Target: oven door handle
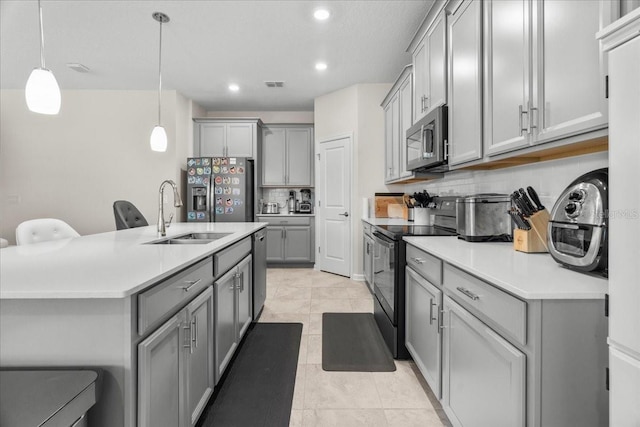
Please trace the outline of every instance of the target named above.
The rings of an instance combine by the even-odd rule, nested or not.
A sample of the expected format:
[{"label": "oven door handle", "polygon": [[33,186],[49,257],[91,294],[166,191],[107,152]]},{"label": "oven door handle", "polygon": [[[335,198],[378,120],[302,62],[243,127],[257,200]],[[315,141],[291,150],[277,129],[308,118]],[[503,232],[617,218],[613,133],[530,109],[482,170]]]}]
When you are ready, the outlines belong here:
[{"label": "oven door handle", "polygon": [[380,233],[374,231],[373,234],[376,243],[386,247],[390,249],[394,249],[395,245],[395,242],[390,240]]}]

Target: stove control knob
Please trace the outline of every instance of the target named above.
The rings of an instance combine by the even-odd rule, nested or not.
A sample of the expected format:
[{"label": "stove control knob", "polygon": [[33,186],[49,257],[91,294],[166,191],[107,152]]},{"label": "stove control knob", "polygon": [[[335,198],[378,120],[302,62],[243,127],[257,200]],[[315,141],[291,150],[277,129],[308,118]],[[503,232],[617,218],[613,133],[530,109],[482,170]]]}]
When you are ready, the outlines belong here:
[{"label": "stove control knob", "polygon": [[584,193],[581,191],[574,191],[569,194],[569,200],[574,201],[579,201],[583,199],[584,197]]},{"label": "stove control knob", "polygon": [[568,217],[573,217],[577,216],[578,205],[575,203],[571,202],[566,205],[564,209]]}]

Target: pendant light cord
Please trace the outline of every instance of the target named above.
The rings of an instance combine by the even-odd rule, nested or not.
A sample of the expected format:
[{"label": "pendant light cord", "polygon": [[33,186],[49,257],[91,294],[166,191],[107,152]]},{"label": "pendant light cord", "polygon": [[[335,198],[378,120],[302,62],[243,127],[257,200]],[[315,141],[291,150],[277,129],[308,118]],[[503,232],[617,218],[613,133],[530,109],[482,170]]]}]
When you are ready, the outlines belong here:
[{"label": "pendant light cord", "polygon": [[159,48],[159,79],[158,102],[158,124],[160,127],[161,121],[161,96],[162,80],[161,69],[162,60],[161,62],[162,56],[162,23],[163,25],[162,19],[158,22],[160,22],[160,32],[159,41],[160,39]]},{"label": "pendant light cord", "polygon": [[45,65],[44,50],[44,43],[43,26],[42,11],[41,4],[40,0],[38,0],[39,19],[40,41],[40,50],[41,68],[46,69]]}]

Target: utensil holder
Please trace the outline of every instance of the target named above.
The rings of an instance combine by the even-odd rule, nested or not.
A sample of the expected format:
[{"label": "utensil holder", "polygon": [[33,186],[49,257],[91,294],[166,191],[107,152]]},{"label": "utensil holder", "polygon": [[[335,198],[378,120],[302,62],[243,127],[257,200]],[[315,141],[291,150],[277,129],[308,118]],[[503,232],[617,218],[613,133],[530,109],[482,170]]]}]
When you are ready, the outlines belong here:
[{"label": "utensil holder", "polygon": [[514,231],[513,244],[515,250],[518,251],[528,253],[544,253],[548,252],[547,239],[547,228],[549,220],[549,214],[547,210],[539,211],[527,218],[528,221],[531,226],[531,230],[515,229]]},{"label": "utensil holder", "polygon": [[433,220],[432,209],[419,207],[414,207],[414,225],[433,225]]}]

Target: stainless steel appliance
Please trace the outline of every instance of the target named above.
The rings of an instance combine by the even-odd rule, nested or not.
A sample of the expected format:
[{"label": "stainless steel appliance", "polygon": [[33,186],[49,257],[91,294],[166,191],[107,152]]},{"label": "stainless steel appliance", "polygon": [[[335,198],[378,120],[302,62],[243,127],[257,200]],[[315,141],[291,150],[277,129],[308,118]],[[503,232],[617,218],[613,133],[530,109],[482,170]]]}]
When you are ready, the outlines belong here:
[{"label": "stainless steel appliance", "polygon": [[267,265],[266,258],[267,244],[266,229],[262,229],[253,234],[253,257],[252,261],[253,267],[253,320],[256,321],[261,313],[266,297],[266,283]]},{"label": "stainless steel appliance", "polygon": [[302,213],[311,213],[312,211],[311,190],[309,189],[301,189],[300,192],[301,196],[301,200],[299,206],[299,212]]},{"label": "stainless steel appliance", "polygon": [[456,229],[460,239],[472,242],[499,241],[512,241],[512,231],[511,218],[509,215],[509,210],[511,206],[511,200],[509,195],[491,193],[473,195],[456,199],[456,215],[457,225]]},{"label": "stainless steel appliance", "polygon": [[585,174],[577,178],[565,189],[556,202],[552,210],[548,227],[548,246],[550,255],[559,263],[573,269],[585,272],[596,271],[608,275],[608,168],[603,168]]},{"label": "stainless steel appliance", "polygon": [[254,222],[253,160],[249,159],[238,157],[198,157],[187,159],[187,222]]},{"label": "stainless steel appliance", "polygon": [[431,172],[449,171],[448,164],[447,121],[448,115],[446,106],[440,106],[433,110],[406,131],[407,170],[428,170]]},{"label": "stainless steel appliance", "polygon": [[[409,354],[405,346],[405,286],[406,244],[403,239],[404,236],[456,236],[455,228],[448,228],[441,225],[428,226],[412,225],[373,225],[373,252],[374,250],[373,265],[374,310],[374,317],[386,343],[390,349],[394,358],[401,359],[409,358]],[[455,198],[436,198],[434,198],[436,215],[435,224],[451,223],[455,224]],[[447,221],[437,217],[449,217]]]},{"label": "stainless steel appliance", "polygon": [[288,206],[288,213],[291,214],[296,212],[296,194],[295,190],[291,190],[289,193]]},{"label": "stainless steel appliance", "polygon": [[279,206],[277,202],[265,202],[262,207],[262,214],[279,214]]}]

